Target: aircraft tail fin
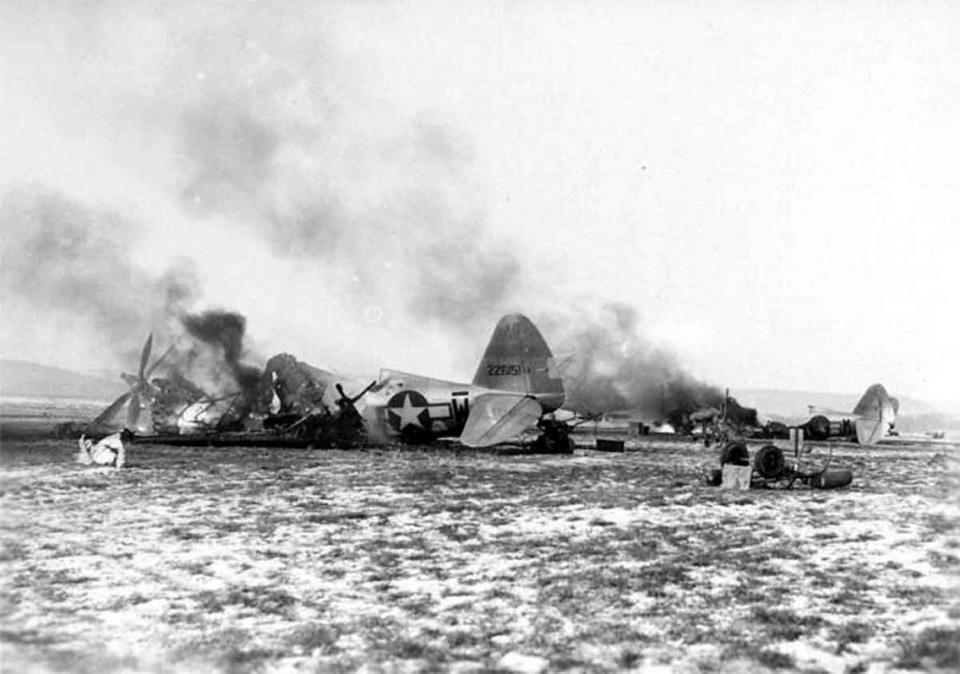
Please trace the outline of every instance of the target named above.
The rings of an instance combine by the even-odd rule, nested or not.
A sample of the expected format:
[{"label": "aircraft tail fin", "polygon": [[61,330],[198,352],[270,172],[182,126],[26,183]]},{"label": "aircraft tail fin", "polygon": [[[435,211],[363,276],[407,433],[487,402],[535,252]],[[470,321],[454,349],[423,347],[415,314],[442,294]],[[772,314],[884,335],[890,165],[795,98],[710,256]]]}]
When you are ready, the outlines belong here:
[{"label": "aircraft tail fin", "polygon": [[[860,444],[873,444],[880,437],[887,432],[894,426],[900,402],[895,398],[889,396],[884,386],[880,383],[869,386],[854,409],[853,414],[864,420],[875,421],[876,430],[872,430],[862,434],[858,426],[858,437],[863,436]],[[869,425],[871,429],[875,426],[868,424],[861,425]]]},{"label": "aircraft tail fin", "polygon": [[558,408],[564,402],[564,391],[562,379],[551,351],[538,329],[527,317],[520,314],[508,314],[499,321],[481,360],[473,380],[474,385],[501,391],[515,392],[536,397],[546,412]]},{"label": "aircraft tail fin", "polygon": [[889,396],[884,386],[880,383],[869,386],[854,409],[853,414],[866,417],[876,417],[893,420],[899,405],[897,400]]}]

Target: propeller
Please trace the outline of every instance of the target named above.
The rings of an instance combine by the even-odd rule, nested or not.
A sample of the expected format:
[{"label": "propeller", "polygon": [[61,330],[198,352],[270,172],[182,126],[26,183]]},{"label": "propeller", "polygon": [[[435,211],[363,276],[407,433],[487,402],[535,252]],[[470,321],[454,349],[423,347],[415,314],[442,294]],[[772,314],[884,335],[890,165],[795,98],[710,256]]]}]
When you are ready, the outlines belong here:
[{"label": "propeller", "polygon": [[129,402],[126,417],[126,427],[131,429],[135,427],[141,412],[145,405],[155,394],[155,388],[149,383],[148,378],[171,352],[175,346],[175,342],[148,368],[153,342],[153,336],[150,332],[142,348],[137,377],[123,372],[120,377],[127,383],[131,390],[123,394],[112,403],[87,426],[87,431],[91,428],[108,422],[115,417],[123,406]]},{"label": "propeller", "polygon": [[337,404],[344,404],[352,406],[355,403],[374,387],[378,382],[373,381],[363,389],[360,393],[355,396],[351,397],[346,394],[341,383],[336,383],[335,387],[340,396]]}]

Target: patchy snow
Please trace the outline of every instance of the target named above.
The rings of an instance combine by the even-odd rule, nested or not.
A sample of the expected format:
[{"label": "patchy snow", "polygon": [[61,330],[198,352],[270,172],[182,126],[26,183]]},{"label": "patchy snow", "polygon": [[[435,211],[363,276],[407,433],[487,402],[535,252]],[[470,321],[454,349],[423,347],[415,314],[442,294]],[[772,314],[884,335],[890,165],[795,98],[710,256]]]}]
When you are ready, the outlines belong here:
[{"label": "patchy snow", "polygon": [[393,671],[502,669],[526,673],[560,669],[667,671],[763,670],[788,667],[832,672],[917,667],[948,670],[955,664],[949,642],[960,635],[960,498],[956,457],[941,450],[848,450],[835,452],[834,463],[855,469],[854,485],[845,491],[721,491],[702,484],[716,453],[681,444],[641,445],[632,440],[623,455],[580,451],[575,457],[499,456],[479,452],[186,449],[133,446],[125,470],[104,472],[74,466],[63,448],[24,449],[0,468],[2,523],[0,589],[4,667],[10,671],[63,671],[66,662],[84,671]]}]

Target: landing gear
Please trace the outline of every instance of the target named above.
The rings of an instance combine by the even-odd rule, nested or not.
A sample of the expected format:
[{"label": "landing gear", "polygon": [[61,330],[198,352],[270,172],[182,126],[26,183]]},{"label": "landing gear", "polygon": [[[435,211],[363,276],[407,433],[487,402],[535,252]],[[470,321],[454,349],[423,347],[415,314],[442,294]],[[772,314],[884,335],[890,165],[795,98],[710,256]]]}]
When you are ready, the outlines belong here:
[{"label": "landing gear", "polygon": [[402,444],[407,445],[417,445],[421,446],[431,444],[435,437],[430,431],[411,424],[406,426],[400,433],[399,439]]},{"label": "landing gear", "polygon": [[537,423],[538,427],[542,431],[533,444],[534,451],[538,453],[561,454],[572,454],[575,446],[573,440],[570,436],[570,426],[564,422],[548,419],[542,419]]}]

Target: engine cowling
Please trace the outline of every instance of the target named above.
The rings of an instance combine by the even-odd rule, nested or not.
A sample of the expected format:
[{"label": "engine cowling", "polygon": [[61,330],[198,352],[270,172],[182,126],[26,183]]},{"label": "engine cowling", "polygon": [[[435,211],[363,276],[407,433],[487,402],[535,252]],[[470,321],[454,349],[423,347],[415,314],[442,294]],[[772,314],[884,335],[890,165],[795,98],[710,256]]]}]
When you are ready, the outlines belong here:
[{"label": "engine cowling", "polygon": [[822,415],[817,415],[808,420],[803,427],[806,435],[809,439],[816,440],[825,440],[832,437],[852,437],[856,435],[855,423],[851,419],[831,420]]}]

